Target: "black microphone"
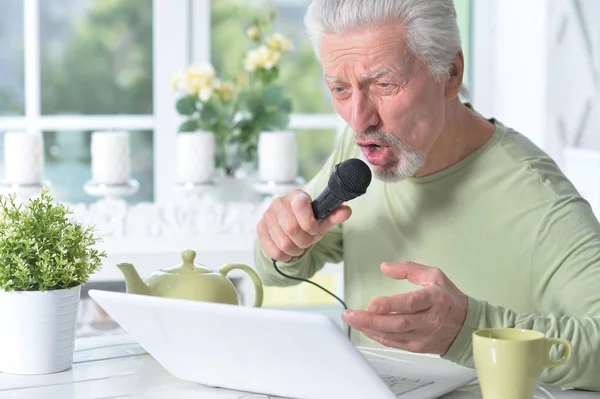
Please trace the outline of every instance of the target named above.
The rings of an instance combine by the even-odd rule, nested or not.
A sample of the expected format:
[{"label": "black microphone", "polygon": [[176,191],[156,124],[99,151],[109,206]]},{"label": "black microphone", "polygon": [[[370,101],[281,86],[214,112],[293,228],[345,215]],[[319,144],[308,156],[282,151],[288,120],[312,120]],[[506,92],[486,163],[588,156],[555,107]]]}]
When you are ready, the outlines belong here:
[{"label": "black microphone", "polygon": [[352,158],[339,163],[335,166],[328,182],[328,186],[312,201],[312,208],[316,219],[320,222],[326,218],[332,211],[344,202],[351,200],[365,193],[371,181],[372,177],[371,171],[367,164],[358,158]]}]

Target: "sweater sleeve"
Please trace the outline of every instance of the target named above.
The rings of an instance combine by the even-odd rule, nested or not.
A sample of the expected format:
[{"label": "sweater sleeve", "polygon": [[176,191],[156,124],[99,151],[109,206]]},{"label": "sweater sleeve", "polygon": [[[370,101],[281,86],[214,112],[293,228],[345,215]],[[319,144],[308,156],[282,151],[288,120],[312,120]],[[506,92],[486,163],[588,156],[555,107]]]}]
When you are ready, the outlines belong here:
[{"label": "sweater sleeve", "polygon": [[[473,368],[471,334],[478,329],[494,327],[512,327],[529,329],[543,332],[547,337],[562,338],[570,341],[573,351],[571,359],[566,365],[544,369],[540,378],[541,382],[558,386],[600,391],[600,226],[588,203],[580,196],[558,196],[550,206],[538,229],[531,259],[531,294],[537,310],[532,313],[519,313],[469,297],[469,309],[463,328],[448,352],[444,357]],[[564,347],[553,345],[550,358],[557,359],[563,356]]]},{"label": "sweater sleeve", "polygon": [[[343,259],[342,225],[336,225],[317,243],[307,249],[302,255],[295,257],[287,262],[277,262],[277,266],[286,274],[297,278],[309,279],[327,263],[340,263]],[[315,176],[309,181],[303,189],[314,199],[327,185],[331,174],[336,164],[341,162],[353,155],[351,150],[352,142],[352,134],[348,128],[338,139],[332,152],[323,166]],[[299,281],[286,278],[277,273],[273,266],[272,261],[260,244],[256,236],[254,246],[254,257],[255,267],[264,284],[268,286],[286,286],[297,285]]]}]

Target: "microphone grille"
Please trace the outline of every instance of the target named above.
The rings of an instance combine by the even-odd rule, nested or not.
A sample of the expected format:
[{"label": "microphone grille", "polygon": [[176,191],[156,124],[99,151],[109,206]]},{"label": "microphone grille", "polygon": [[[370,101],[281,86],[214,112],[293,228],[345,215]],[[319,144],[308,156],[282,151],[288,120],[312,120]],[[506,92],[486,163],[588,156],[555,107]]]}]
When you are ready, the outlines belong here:
[{"label": "microphone grille", "polygon": [[336,165],[332,174],[329,180],[328,187],[335,196],[342,201],[349,201],[365,193],[367,188],[370,184],[372,177],[371,171],[367,164],[358,158],[351,158]]}]

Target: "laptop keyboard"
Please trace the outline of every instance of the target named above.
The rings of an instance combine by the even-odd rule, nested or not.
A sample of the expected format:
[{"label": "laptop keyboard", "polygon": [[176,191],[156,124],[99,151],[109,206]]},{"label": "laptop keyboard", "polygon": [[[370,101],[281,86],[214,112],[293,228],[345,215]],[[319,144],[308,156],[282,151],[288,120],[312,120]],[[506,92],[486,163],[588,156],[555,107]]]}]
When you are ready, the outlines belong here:
[{"label": "laptop keyboard", "polygon": [[394,375],[380,375],[382,379],[390,388],[393,393],[398,397],[404,394],[412,391],[418,388],[428,385],[433,382],[419,379],[415,379],[405,378],[400,376]]},{"label": "laptop keyboard", "polygon": [[402,364],[397,361],[386,359],[370,359],[369,361],[374,367],[380,377],[388,386],[395,395],[399,398],[404,394],[433,383],[433,381],[423,379],[411,378],[402,376],[402,367],[397,367]]}]

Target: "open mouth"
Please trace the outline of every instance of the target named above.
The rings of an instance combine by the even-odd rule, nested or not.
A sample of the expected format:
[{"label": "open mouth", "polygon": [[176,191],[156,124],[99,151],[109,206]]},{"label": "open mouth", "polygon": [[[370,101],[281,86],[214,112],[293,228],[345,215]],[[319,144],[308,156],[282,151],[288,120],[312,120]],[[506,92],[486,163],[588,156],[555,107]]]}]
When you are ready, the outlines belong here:
[{"label": "open mouth", "polygon": [[386,164],[389,160],[390,152],[390,148],[376,143],[361,143],[357,145],[359,145],[368,162],[376,166],[382,166]]}]

